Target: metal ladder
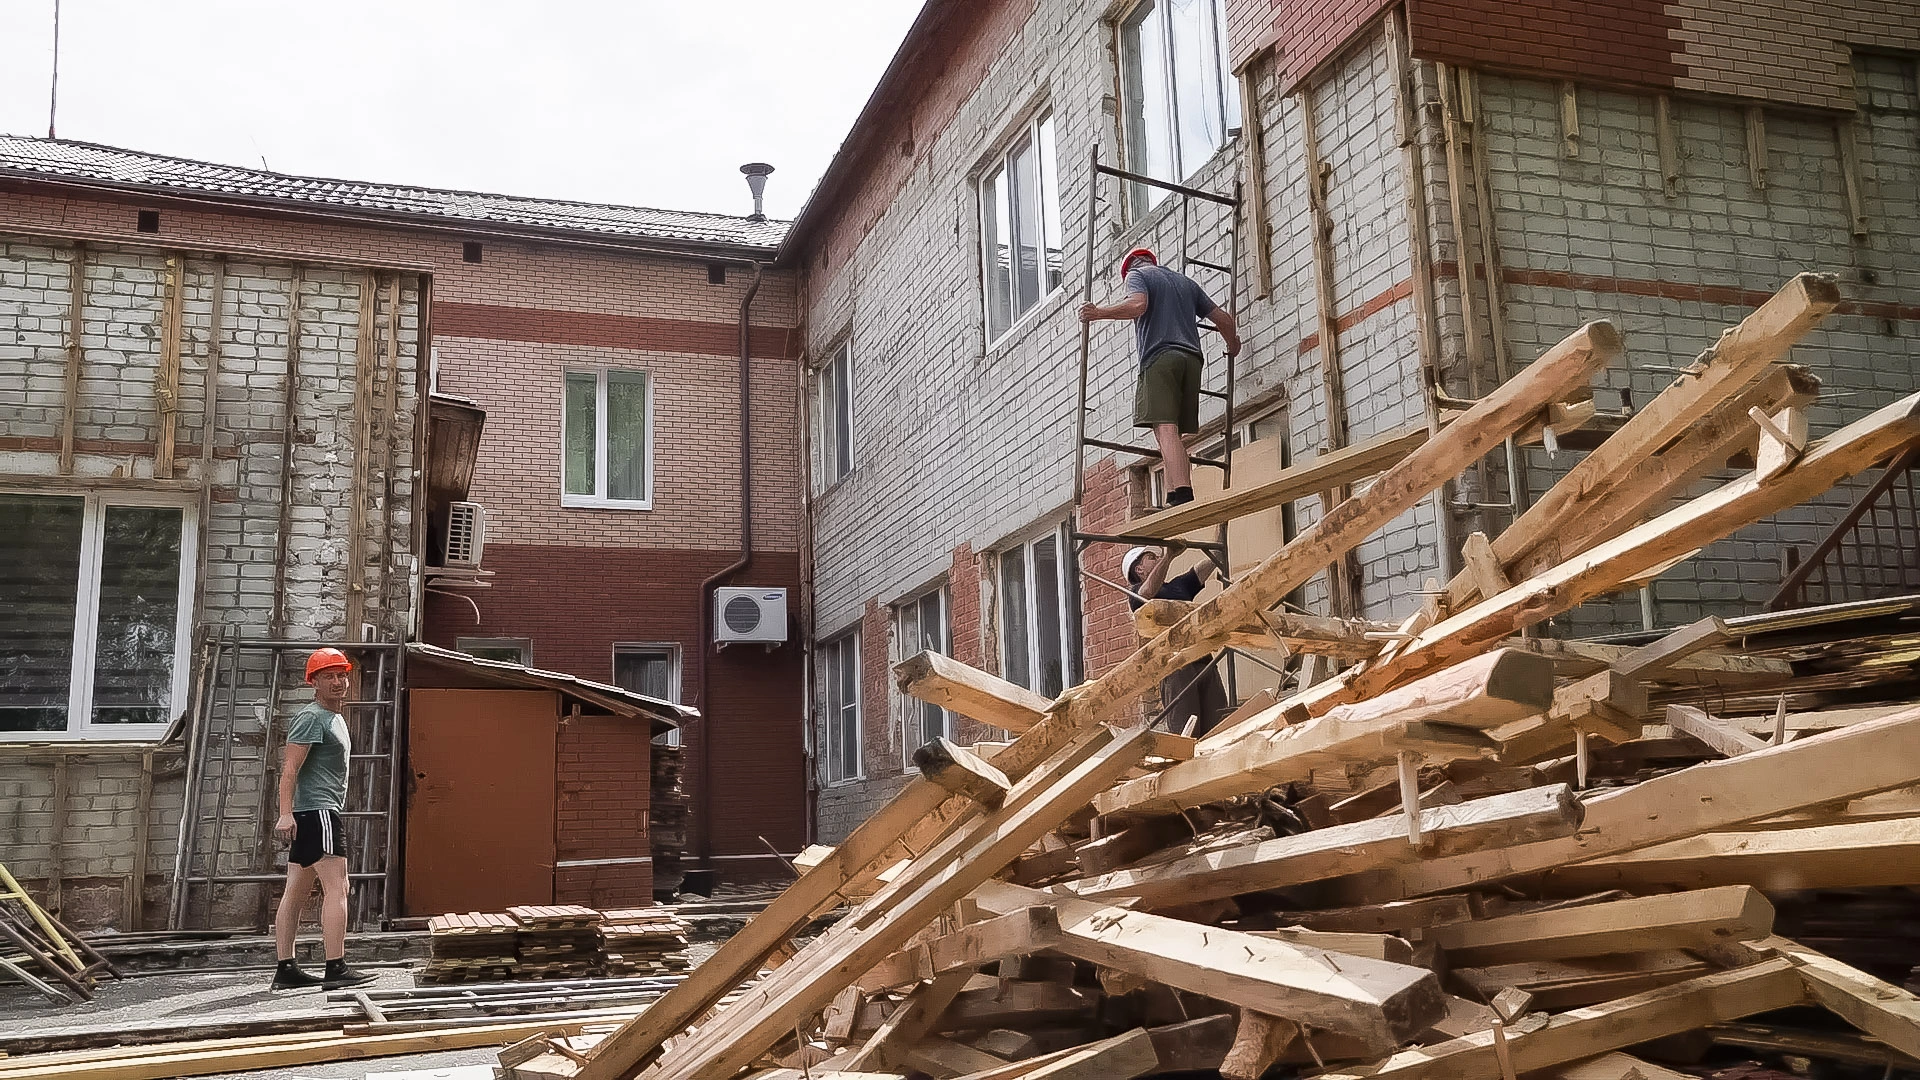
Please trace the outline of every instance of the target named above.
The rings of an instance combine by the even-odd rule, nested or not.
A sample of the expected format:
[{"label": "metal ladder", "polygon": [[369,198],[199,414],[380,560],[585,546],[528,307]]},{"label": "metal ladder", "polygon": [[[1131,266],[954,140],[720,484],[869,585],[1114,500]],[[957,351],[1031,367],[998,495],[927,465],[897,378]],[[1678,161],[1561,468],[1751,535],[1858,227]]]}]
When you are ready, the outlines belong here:
[{"label": "metal ladder", "polygon": [[[1083,303],[1092,302],[1097,251],[1100,247],[1097,236],[1102,176],[1119,180],[1124,194],[1133,183],[1169,192],[1179,198],[1181,236],[1178,268],[1185,274],[1196,268],[1227,276],[1228,310],[1237,310],[1240,243],[1239,219],[1243,193],[1237,179],[1232,196],[1154,178],[1101,163],[1098,144],[1091,151],[1088,171]],[[1076,530],[1071,535],[1081,550],[1093,543],[1164,545],[1166,541],[1123,533],[1105,534],[1076,531],[1085,494],[1086,450],[1091,447],[1157,460],[1162,455],[1157,448],[1088,437],[1087,432],[1091,324],[1082,323],[1080,337],[1073,490]],[[1195,201],[1226,207],[1230,254],[1227,266],[1194,257],[1191,240],[1192,210]],[[1191,456],[1191,463],[1221,469],[1224,488],[1231,488],[1230,460],[1234,430],[1235,357],[1224,358],[1224,390],[1202,388],[1200,393],[1224,403],[1223,454],[1218,458]],[[1219,566],[1224,577],[1228,572],[1225,525],[1219,528],[1217,541],[1187,544],[1207,552]]]},{"label": "metal ladder", "polygon": [[[284,870],[275,873],[278,776],[291,703],[283,700],[283,689],[297,684],[305,654],[329,643],[249,640],[224,628],[206,647],[198,679],[200,688],[187,732],[186,792],[168,910],[168,929],[231,929],[215,925],[215,887],[239,884],[273,885],[284,880]],[[399,814],[405,748],[398,693],[404,686],[405,647],[395,642],[333,643],[353,659],[357,673],[354,696],[344,707],[352,741],[345,820],[349,854],[349,925],[358,930],[400,914]],[[241,816],[229,815],[231,796],[249,764],[258,777],[258,808]],[[256,930],[270,926],[278,889],[262,888],[250,926]]]}]

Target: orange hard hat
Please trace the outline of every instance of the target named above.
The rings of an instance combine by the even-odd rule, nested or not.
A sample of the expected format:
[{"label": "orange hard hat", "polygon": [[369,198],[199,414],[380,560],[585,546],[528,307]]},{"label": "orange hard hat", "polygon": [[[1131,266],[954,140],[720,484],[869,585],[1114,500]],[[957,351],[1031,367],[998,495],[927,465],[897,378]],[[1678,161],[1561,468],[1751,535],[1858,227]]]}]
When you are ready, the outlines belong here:
[{"label": "orange hard hat", "polygon": [[1143,260],[1150,264],[1157,265],[1157,258],[1151,250],[1143,247],[1130,250],[1120,263],[1120,273],[1123,278],[1130,270],[1135,261]]},{"label": "orange hard hat", "polygon": [[337,668],[351,670],[352,664],[346,655],[338,649],[328,647],[317,650],[310,655],[306,665],[306,682],[311,683],[319,672]]}]

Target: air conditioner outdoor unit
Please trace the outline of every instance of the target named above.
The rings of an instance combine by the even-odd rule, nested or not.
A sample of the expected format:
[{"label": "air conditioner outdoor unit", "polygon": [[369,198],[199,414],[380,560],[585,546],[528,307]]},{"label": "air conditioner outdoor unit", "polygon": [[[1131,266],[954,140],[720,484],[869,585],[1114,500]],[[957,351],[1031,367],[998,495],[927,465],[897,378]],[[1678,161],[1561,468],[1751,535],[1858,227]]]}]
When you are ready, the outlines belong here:
[{"label": "air conditioner outdoor unit", "polygon": [[483,507],[479,503],[457,501],[450,504],[448,526],[444,543],[442,565],[451,568],[474,569],[481,565],[485,540],[485,516]]},{"label": "air conditioner outdoor unit", "polygon": [[715,589],[715,640],[720,643],[749,643],[778,644],[786,641],[788,632],[787,607],[787,590],[783,588],[721,587]]}]

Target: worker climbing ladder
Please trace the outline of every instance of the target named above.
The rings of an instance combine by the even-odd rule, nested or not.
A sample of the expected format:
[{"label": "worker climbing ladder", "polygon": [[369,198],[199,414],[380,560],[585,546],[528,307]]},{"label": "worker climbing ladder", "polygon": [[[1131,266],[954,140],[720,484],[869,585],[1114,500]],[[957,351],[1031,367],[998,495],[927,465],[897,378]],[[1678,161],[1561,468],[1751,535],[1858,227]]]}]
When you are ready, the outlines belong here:
[{"label": "worker climbing ladder", "polygon": [[[1238,294],[1240,184],[1236,181],[1232,196],[1154,178],[1101,163],[1098,144],[1091,150],[1087,184],[1086,239],[1082,303],[1092,302],[1097,254],[1101,247],[1097,237],[1103,176],[1119,181],[1122,193],[1133,190],[1127,185],[1143,185],[1179,197],[1180,245],[1177,269],[1191,276],[1195,269],[1226,277],[1227,310],[1236,309]],[[1091,361],[1091,326],[1081,323],[1073,485],[1076,527],[1086,490],[1087,449],[1091,447],[1151,459],[1161,458],[1159,449],[1091,437],[1087,433],[1088,395]],[[1225,265],[1195,257],[1192,236],[1194,202],[1225,208],[1230,257]],[[1221,469],[1223,489],[1231,486],[1230,450],[1234,423],[1235,358],[1229,354],[1224,360],[1224,389],[1201,388],[1201,395],[1221,400],[1224,407],[1224,437],[1221,457],[1191,457],[1191,463]],[[1167,540],[1121,533],[1075,532],[1072,537],[1081,550],[1093,543],[1166,545]],[[1225,526],[1221,526],[1215,542],[1188,542],[1212,556],[1224,575],[1228,570]]]}]

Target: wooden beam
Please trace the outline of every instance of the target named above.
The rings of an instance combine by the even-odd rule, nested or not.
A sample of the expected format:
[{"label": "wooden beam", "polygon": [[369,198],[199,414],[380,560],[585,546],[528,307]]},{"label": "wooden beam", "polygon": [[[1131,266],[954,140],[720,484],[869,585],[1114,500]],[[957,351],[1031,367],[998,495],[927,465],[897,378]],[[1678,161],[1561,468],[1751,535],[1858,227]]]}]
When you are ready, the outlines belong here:
[{"label": "wooden beam", "polygon": [[908,658],[894,667],[897,688],[910,697],[943,707],[993,727],[1016,733],[1027,731],[1042,719],[1053,702],[1039,694],[938,653],[927,651]]},{"label": "wooden beam", "polygon": [[[1514,1069],[1523,1075],[1714,1023],[1799,1004],[1805,1000],[1805,991],[1794,965],[1786,960],[1771,960],[1730,971],[1720,972],[1604,1004],[1559,1014],[1537,1029],[1510,1033],[1507,1038]],[[1502,1073],[1490,1032],[1482,1032],[1434,1045],[1403,1050],[1377,1065],[1325,1074],[1327,1080],[1440,1080],[1496,1080]]]},{"label": "wooden beam", "polygon": [[73,474],[75,462],[75,436],[78,413],[81,375],[84,364],[84,309],[87,291],[86,282],[87,249],[84,243],[74,243],[71,263],[69,306],[66,328],[64,381],[60,433],[59,474],[65,476]]},{"label": "wooden beam", "polygon": [[1366,933],[1337,933],[1305,929],[1301,927],[1284,927],[1268,931],[1248,931],[1254,935],[1327,951],[1410,965],[1415,963],[1412,944],[1403,938],[1388,934]]},{"label": "wooden beam", "polygon": [[1229,1014],[1215,1014],[1183,1022],[1148,1029],[1158,1057],[1157,1073],[1201,1072],[1219,1068],[1234,1040],[1237,1024]]},{"label": "wooden beam", "polygon": [[1764,106],[1750,105],[1744,109],[1750,179],[1750,183],[1755,191],[1763,191],[1767,189],[1769,168]]},{"label": "wooden beam", "polygon": [[1146,1030],[1137,1028],[1129,1032],[1031,1062],[1017,1062],[992,1070],[968,1075],[961,1080],[1122,1080],[1128,1080],[1148,1074],[1157,1068],[1159,1060],[1152,1038]]},{"label": "wooden beam", "polygon": [[[55,760],[52,769],[51,792],[51,816],[47,844],[48,875],[45,888],[47,897],[45,909],[52,917],[58,918],[64,913],[63,892],[66,828],[69,811],[69,760],[63,757]],[[61,949],[66,949],[65,944],[49,931]]]},{"label": "wooden beam", "polygon": [[[1686,657],[1661,674],[1657,681],[1688,685],[1763,682],[1769,680],[1783,680],[1792,676],[1792,664],[1780,659],[1709,650]],[[1630,647],[1589,641],[1545,638],[1510,638],[1500,643],[1502,648],[1515,648],[1553,658],[1558,674],[1579,678],[1588,676],[1617,663],[1634,650]]]},{"label": "wooden beam", "polygon": [[973,924],[893,954],[862,977],[855,986],[868,991],[901,986],[964,968],[973,968],[1002,957],[1038,952],[1049,947],[1060,931],[1057,917],[1050,907],[1039,905]]},{"label": "wooden beam", "polygon": [[1555,785],[1423,810],[1421,826],[1422,844],[1418,849],[1407,844],[1405,822],[1398,816],[1339,825],[1137,869],[1126,869],[1058,886],[1055,890],[1090,899],[1136,898],[1149,909],[1287,887],[1357,872],[1362,869],[1573,834],[1580,822],[1580,809],[1566,785]]},{"label": "wooden beam", "polygon": [[[1316,1028],[1355,1037],[1381,1051],[1420,1034],[1444,1011],[1443,995],[1431,971],[1352,956],[1332,958],[1325,951],[1079,899],[1054,898],[1062,930],[1056,951],[1260,1012],[1289,1017]],[[974,891],[975,898],[987,912],[1008,911],[1050,899],[1048,894],[999,882],[987,882]]]},{"label": "wooden beam", "polygon": [[[178,255],[168,255],[165,279],[165,293],[159,329],[160,339],[160,359],[156,370],[154,395],[158,414],[154,469],[155,478],[165,479],[172,477],[178,424],[185,278],[184,258]],[[209,478],[202,478],[202,483],[210,483]]]},{"label": "wooden beam", "polygon": [[1700,948],[1727,941],[1763,937],[1771,932],[1774,909],[1763,895],[1747,885],[1716,888],[1517,914],[1436,928],[1427,938],[1447,952],[1449,960],[1464,965],[1483,965],[1530,960],[1550,960],[1672,948]]},{"label": "wooden beam", "polygon": [[[1696,361],[1688,377],[1675,382],[1629,420],[1493,540],[1495,553],[1512,578],[1527,578],[1562,559],[1562,553],[1581,549],[1565,543],[1564,530],[1619,489],[1641,487],[1639,472],[1647,459],[1682,436],[1719,404],[1748,384],[1841,302],[1837,281],[1830,275],[1801,274],[1725,335]],[[1448,606],[1457,611],[1474,598],[1471,583],[1462,575],[1448,585]]]},{"label": "wooden beam", "polygon": [[1001,805],[1011,785],[1005,774],[964,747],[955,744],[942,736],[914,751],[913,763],[923,776],[958,796],[962,796],[990,809]]},{"label": "wooden beam", "polygon": [[963,970],[948,972],[916,987],[859,1050],[841,1064],[842,1068],[855,1071],[875,1070],[889,1063],[907,1064],[904,1060],[893,1057],[888,1045],[899,1046],[913,1043],[933,1030],[933,1026],[970,981],[973,973]]},{"label": "wooden beam", "polygon": [[1387,933],[1420,930],[1474,918],[1474,913],[1468,897],[1455,895],[1339,908],[1325,908],[1287,913],[1289,920],[1309,929],[1333,932]]},{"label": "wooden beam", "polygon": [[1809,998],[1859,1029],[1911,1058],[1920,1058],[1920,996],[1783,937],[1769,937],[1759,941],[1740,943],[1735,949],[1757,959],[1771,954],[1783,957],[1794,963],[1803,979]]},{"label": "wooden beam", "polygon": [[1341,447],[1298,461],[1260,484],[1231,488],[1217,498],[1176,506],[1128,523],[1127,531],[1133,535],[1172,539],[1263,510],[1292,503],[1330,489],[1354,483],[1397,464],[1429,440],[1429,430],[1424,426],[1387,432],[1351,446]]},{"label": "wooden beam", "polygon": [[1705,1030],[1715,1045],[1730,1046],[1776,1054],[1790,1054],[1851,1064],[1920,1072],[1920,1061],[1892,1049],[1880,1041],[1864,1035],[1819,1031],[1787,1029],[1753,1023],[1714,1024]]},{"label": "wooden beam", "polygon": [[1487,1000],[1509,987],[1532,994],[1536,1008],[1558,1011],[1573,1007],[1596,1004],[1672,984],[1710,972],[1708,963],[1680,950],[1657,951],[1555,961],[1529,961],[1499,965],[1451,968],[1448,975]]},{"label": "wooden beam", "polygon": [[[1281,612],[1267,612],[1261,617],[1231,630],[1226,642],[1231,647],[1256,650],[1272,650],[1279,646],[1295,653],[1330,655],[1345,658],[1362,658],[1378,652],[1380,641],[1366,635],[1393,631],[1394,624],[1374,620],[1346,619]],[[1170,628],[1188,615],[1196,605],[1189,601],[1153,599],[1133,613],[1134,626],[1141,636],[1149,640]]]},{"label": "wooden beam", "polygon": [[[377,337],[376,282],[372,273],[361,274],[358,286],[357,328],[351,444],[352,458],[348,499],[349,520],[345,556],[346,578],[346,634],[349,641],[359,641],[363,637],[366,614],[366,559],[368,544],[366,533],[370,496],[371,469],[375,453],[372,427],[377,359],[375,353]],[[382,537],[378,546],[385,556],[386,538]]]},{"label": "wooden beam", "polygon": [[1624,1053],[1612,1052],[1590,1060],[1560,1067],[1552,1072],[1556,1080],[1690,1080],[1691,1074],[1678,1072]]},{"label": "wooden beam", "polygon": [[1233,1044],[1218,1067],[1223,1080],[1259,1080],[1280,1057],[1289,1045],[1302,1036],[1301,1028],[1293,1021],[1243,1009],[1240,1014]]},{"label": "wooden beam", "polygon": [[1768,742],[1710,716],[1704,710],[1682,705],[1668,705],[1665,716],[1667,725],[1677,732],[1696,739],[1715,752],[1725,757],[1733,757],[1767,748]]},{"label": "wooden beam", "polygon": [[949,1078],[996,1068],[1007,1064],[1007,1060],[960,1042],[940,1036],[924,1036],[917,1041],[900,1046],[891,1053],[903,1066],[935,1078]]},{"label": "wooden beam", "polygon": [[1371,903],[1487,883],[1670,842],[1811,806],[1905,786],[1920,772],[1920,708],[1735,758],[1701,764],[1585,801],[1582,831],[1573,837],[1425,861],[1417,865],[1388,868],[1331,882],[1327,900],[1336,903]]},{"label": "wooden beam", "polygon": [[1750,409],[1750,417],[1761,431],[1761,437],[1756,454],[1756,473],[1763,478],[1775,476],[1789,468],[1804,450],[1808,440],[1808,418],[1804,409],[1796,407],[1784,408],[1770,415],[1757,406]]},{"label": "wooden beam", "polygon": [[135,804],[133,861],[128,896],[124,899],[128,932],[137,932],[144,927],[144,894],[150,855],[150,819],[154,782],[153,749],[146,749],[141,752],[140,775]]},{"label": "wooden beam", "polygon": [[1821,493],[1920,439],[1920,398],[1919,394],[1898,400],[1817,443],[1789,472],[1763,482],[1751,474],[1679,507],[1448,618],[1426,630],[1393,659],[1345,681],[1338,694],[1319,698],[1314,704],[1322,708],[1344,699],[1367,698],[1480,650],[1518,630],[1608,592],[1634,574]]},{"label": "wooden beam", "polygon": [[1672,118],[1672,101],[1670,95],[1660,94],[1655,96],[1655,132],[1663,193],[1669,198],[1676,198],[1679,193],[1680,171],[1678,141]]},{"label": "wooden beam", "polygon": [[[1310,723],[1269,731],[1153,775],[1133,780],[1094,799],[1100,813],[1162,814],[1236,795],[1263,790],[1275,783],[1304,779],[1315,769],[1392,756],[1402,747],[1406,726],[1420,723],[1485,729],[1545,711],[1552,701],[1552,665],[1543,658],[1511,650],[1499,650],[1475,658],[1449,670],[1363,702],[1341,707]],[[1280,719],[1284,709],[1275,707],[1246,723],[1268,725]]]},{"label": "wooden beam", "polygon": [[1485,533],[1476,531],[1470,534],[1462,546],[1462,560],[1465,568],[1463,572],[1469,576],[1482,595],[1494,595],[1512,587],[1494,552],[1491,542]]},{"label": "wooden beam", "polygon": [[1099,990],[1072,986],[1064,982],[1003,980],[991,986],[967,990],[960,995],[941,1020],[941,1027],[950,1030],[966,1030],[1011,1025],[1030,1027],[1054,1024],[1069,1024],[1093,1019],[1103,998]]},{"label": "wooden beam", "polygon": [[1699,888],[1742,883],[1770,890],[1920,886],[1920,817],[1890,820],[1850,822],[1799,828],[1712,832],[1553,870],[1546,880],[1550,889],[1562,895],[1607,888]]},{"label": "wooden beam", "polygon": [[1723,618],[1709,616],[1667,634],[1653,643],[1636,649],[1613,665],[1613,669],[1629,677],[1639,679],[1654,679],[1682,660],[1697,653],[1723,645],[1735,638]]}]

